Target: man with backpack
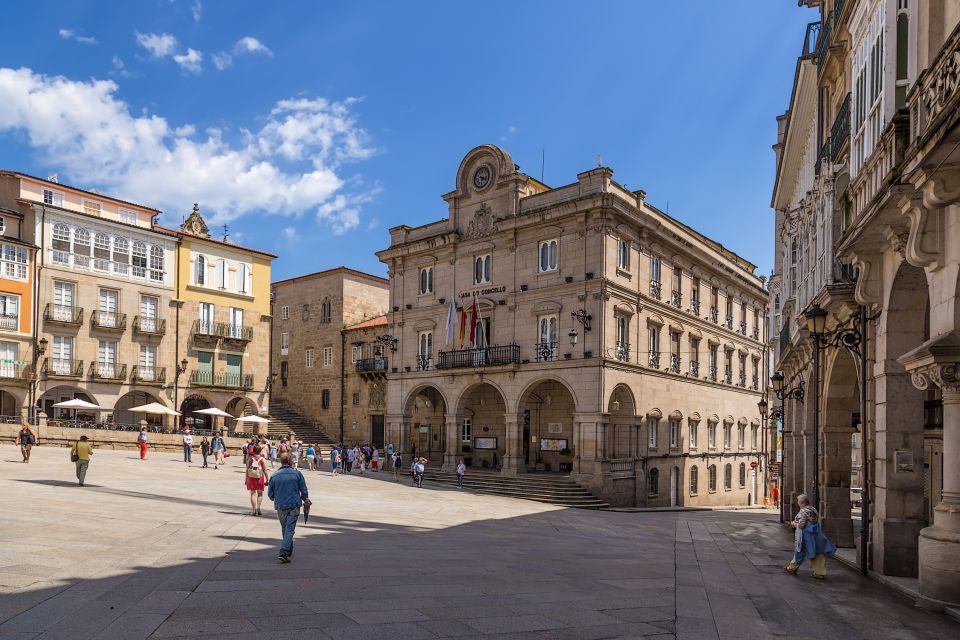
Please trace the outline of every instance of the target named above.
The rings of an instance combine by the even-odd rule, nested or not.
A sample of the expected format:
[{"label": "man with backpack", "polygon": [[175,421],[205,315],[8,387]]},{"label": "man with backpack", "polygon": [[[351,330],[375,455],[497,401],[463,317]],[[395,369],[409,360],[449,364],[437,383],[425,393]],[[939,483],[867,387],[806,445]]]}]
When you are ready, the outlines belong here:
[{"label": "man with backpack", "polygon": [[28,463],[30,459],[31,448],[36,442],[35,436],[27,423],[23,423],[22,427],[17,436],[17,444],[20,446],[23,459],[22,463]]}]

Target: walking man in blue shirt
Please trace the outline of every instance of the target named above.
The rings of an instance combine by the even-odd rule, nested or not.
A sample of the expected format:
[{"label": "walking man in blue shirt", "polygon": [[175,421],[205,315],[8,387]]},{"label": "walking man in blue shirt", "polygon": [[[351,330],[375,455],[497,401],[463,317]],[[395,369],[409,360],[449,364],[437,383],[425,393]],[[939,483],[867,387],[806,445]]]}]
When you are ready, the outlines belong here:
[{"label": "walking man in blue shirt", "polygon": [[282,529],[282,541],[279,553],[279,562],[284,563],[290,563],[293,550],[293,540],[296,526],[302,504],[310,505],[307,488],[303,474],[291,466],[291,455],[286,452],[280,455],[281,468],[271,476],[268,486],[268,497],[273,500]]}]

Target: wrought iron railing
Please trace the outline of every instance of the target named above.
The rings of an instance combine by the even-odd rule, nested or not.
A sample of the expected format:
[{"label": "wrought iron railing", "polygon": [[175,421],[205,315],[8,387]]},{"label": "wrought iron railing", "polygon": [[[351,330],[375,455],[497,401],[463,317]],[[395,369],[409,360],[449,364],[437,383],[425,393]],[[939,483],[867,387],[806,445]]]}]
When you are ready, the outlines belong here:
[{"label": "wrought iron railing", "polygon": [[615,358],[620,361],[625,362],[629,362],[630,358],[630,344],[625,342],[618,342],[615,346]]},{"label": "wrought iron railing", "polygon": [[816,62],[818,69],[822,69],[824,63],[830,46],[831,30],[831,26],[833,19],[833,14],[830,14],[824,21],[817,40],[816,51]]},{"label": "wrought iron railing", "polygon": [[732,384],[732,369],[729,367],[725,367],[724,372],[724,382],[727,384]]},{"label": "wrought iron railing", "polygon": [[715,323],[718,323],[718,317],[719,319],[718,310],[716,307],[711,307],[709,311],[709,320]]},{"label": "wrought iron railing", "polygon": [[126,379],[127,365],[123,364],[98,362],[91,362],[89,370],[89,376],[94,379],[115,380],[119,381]]},{"label": "wrought iron railing", "polygon": [[681,358],[679,354],[671,354],[670,363],[670,370],[675,373],[680,373],[681,367]]},{"label": "wrought iron railing", "polygon": [[558,344],[555,340],[550,342],[544,342],[536,343],[535,347],[536,359],[537,362],[553,361],[557,360],[558,354]]},{"label": "wrought iron railing", "polygon": [[760,335],[760,331],[759,326],[755,327],[754,328],[751,335],[752,335],[752,339],[757,340],[759,340]]},{"label": "wrought iron railing", "polygon": [[742,387],[746,387],[746,374],[742,372],[739,372],[738,386]]},{"label": "wrought iron railing", "polygon": [[746,336],[748,332],[747,329],[747,322],[742,320],[739,324],[738,332],[743,335]]},{"label": "wrought iron railing", "polygon": [[820,21],[815,21],[807,24],[804,41],[802,56],[806,56],[813,55],[816,51],[821,25]]},{"label": "wrought iron railing", "polygon": [[131,377],[132,381],[142,382],[165,383],[165,367],[153,367],[136,365],[132,368]]},{"label": "wrought iron railing", "polygon": [[200,337],[207,337],[214,338],[218,337],[216,330],[217,328],[217,323],[210,321],[198,319],[194,321],[190,332],[195,336]]},{"label": "wrought iron railing", "polygon": [[716,366],[710,366],[709,369],[708,376],[711,381],[716,382],[718,373],[717,368]]},{"label": "wrought iron railing", "polygon": [[217,327],[217,331],[222,337],[230,340],[247,341],[251,341],[253,336],[253,327],[245,325],[226,323],[218,323]]},{"label": "wrought iron railing", "polygon": [[690,310],[694,315],[699,315],[700,311],[700,300],[694,297],[691,301],[691,306]]},{"label": "wrought iron railing", "polygon": [[682,304],[682,293],[674,289],[671,293],[671,303],[675,308],[680,308]]},{"label": "wrought iron railing", "polygon": [[437,369],[463,368],[515,364],[520,363],[520,349],[518,345],[505,345],[489,347],[437,352]]},{"label": "wrought iron railing", "polygon": [[734,321],[732,315],[727,315],[725,318],[724,322],[724,326],[727,328],[732,330]]},{"label": "wrought iron railing", "polygon": [[0,362],[0,379],[7,381],[22,381],[34,379],[34,370],[32,365],[26,364],[18,364],[11,362]]},{"label": "wrought iron railing", "polygon": [[699,361],[691,361],[689,367],[689,374],[695,378],[699,376]]},{"label": "wrought iron railing", "polygon": [[836,162],[844,144],[848,142],[850,137],[850,110],[851,94],[848,93],[841,104],[831,129],[830,139],[830,158],[832,162]]},{"label": "wrought iron railing", "polygon": [[831,141],[829,137],[821,146],[815,165],[815,174],[820,176],[824,161],[830,162],[831,156]]},{"label": "wrought iron railing", "polygon": [[91,327],[107,330],[115,330],[122,331],[126,329],[127,317],[126,313],[106,312],[95,309],[91,315]]},{"label": "wrought iron railing", "polygon": [[133,327],[134,332],[145,334],[150,334],[161,335],[165,333],[165,319],[148,316],[135,316]]},{"label": "wrought iron railing", "polygon": [[15,331],[19,330],[19,320],[18,316],[0,315],[0,330]]},{"label": "wrought iron railing", "polygon": [[660,301],[661,298],[662,284],[658,281],[650,281],[650,296]]},{"label": "wrought iron railing", "polygon": [[653,368],[659,368],[660,364],[660,352],[654,351],[649,353],[648,360],[649,366]]},{"label": "wrought iron railing", "polygon": [[386,358],[367,358],[365,359],[360,359],[356,361],[356,371],[359,373],[385,372],[388,367],[388,362]]},{"label": "wrought iron railing", "polygon": [[780,332],[779,343],[779,354],[782,355],[787,350],[790,345],[791,340],[790,329],[790,324],[789,320],[785,320]]},{"label": "wrought iron railing", "polygon": [[757,375],[753,375],[752,378],[751,384],[751,388],[754,390],[758,390],[759,386],[759,380]]},{"label": "wrought iron railing", "polygon": [[45,306],[44,313],[44,321],[66,324],[81,325],[83,321],[83,308],[74,306],[62,305],[49,303]]},{"label": "wrought iron railing", "polygon": [[83,376],[83,361],[66,358],[45,358],[41,371],[45,375],[49,376],[70,377],[78,378]]},{"label": "wrought iron railing", "polygon": [[197,370],[191,371],[190,381],[192,385],[199,386],[205,386],[225,388],[236,388],[249,389],[253,388],[253,374],[231,373],[215,373],[211,371]]},{"label": "wrought iron railing", "polygon": [[432,369],[432,356],[429,354],[418,354],[416,357],[416,369],[419,371],[426,371]]}]

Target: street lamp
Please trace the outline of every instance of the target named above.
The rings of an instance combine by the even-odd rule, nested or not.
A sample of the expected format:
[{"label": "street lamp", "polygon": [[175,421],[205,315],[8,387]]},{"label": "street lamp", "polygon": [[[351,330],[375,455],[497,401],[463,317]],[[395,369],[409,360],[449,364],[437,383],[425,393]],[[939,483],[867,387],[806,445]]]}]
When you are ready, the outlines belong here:
[{"label": "street lamp", "polygon": [[391,352],[396,352],[397,348],[398,338],[395,337],[389,334],[384,334],[386,335],[377,336],[375,340],[376,344],[387,346]]},{"label": "street lamp", "polygon": [[270,394],[272,387],[276,380],[279,374],[273,372],[268,375],[266,385],[265,392]]},{"label": "street lamp", "polygon": [[45,338],[41,338],[34,343],[30,374],[31,379],[29,392],[30,400],[30,406],[28,410],[28,419],[36,414],[36,386],[39,380],[37,373],[37,367],[40,357],[45,354],[49,341]]},{"label": "street lamp", "polygon": [[568,337],[571,347],[575,347],[577,343],[578,339],[578,333],[575,328],[571,328],[568,333]]}]

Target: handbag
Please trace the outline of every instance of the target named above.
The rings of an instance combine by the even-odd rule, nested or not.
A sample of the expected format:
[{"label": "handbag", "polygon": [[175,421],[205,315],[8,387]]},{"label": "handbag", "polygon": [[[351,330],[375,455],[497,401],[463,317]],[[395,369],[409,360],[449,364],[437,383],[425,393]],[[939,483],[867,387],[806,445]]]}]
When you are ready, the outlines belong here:
[{"label": "handbag", "polygon": [[71,448],[70,456],[70,460],[72,463],[76,463],[79,459],[78,452],[77,454],[76,446],[75,446]]}]

